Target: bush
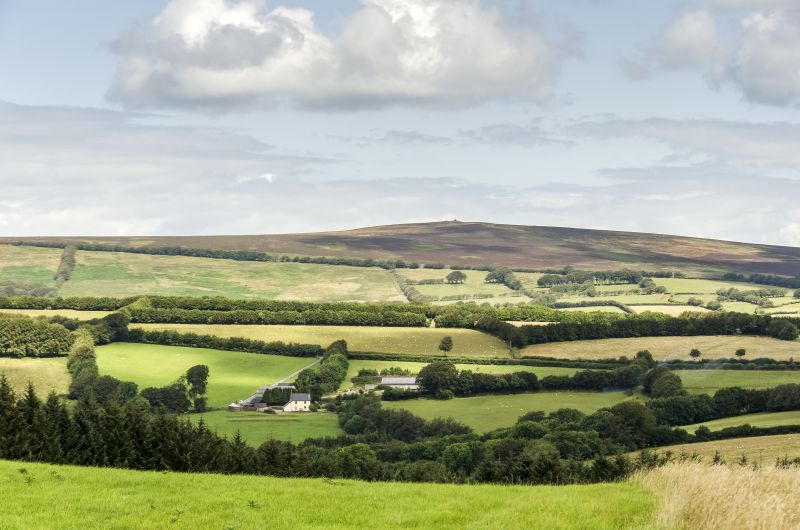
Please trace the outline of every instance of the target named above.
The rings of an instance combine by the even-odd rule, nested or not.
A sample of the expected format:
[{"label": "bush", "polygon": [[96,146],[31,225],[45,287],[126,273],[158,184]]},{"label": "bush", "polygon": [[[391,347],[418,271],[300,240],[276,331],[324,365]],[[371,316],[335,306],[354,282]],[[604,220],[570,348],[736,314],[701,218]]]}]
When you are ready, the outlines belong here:
[{"label": "bush", "polygon": [[767,334],[772,337],[782,340],[791,341],[796,340],[800,334],[797,326],[788,320],[778,319],[774,319],[769,325],[767,329]]}]

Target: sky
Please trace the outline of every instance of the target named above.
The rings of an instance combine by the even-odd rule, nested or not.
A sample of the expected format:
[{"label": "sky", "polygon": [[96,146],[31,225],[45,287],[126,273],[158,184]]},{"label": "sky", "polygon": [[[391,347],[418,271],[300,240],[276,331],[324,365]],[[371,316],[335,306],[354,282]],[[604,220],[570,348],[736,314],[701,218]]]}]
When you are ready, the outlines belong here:
[{"label": "sky", "polygon": [[0,0],[0,235],[154,235],[283,233],[344,229],[384,224],[452,220],[641,231],[800,247],[800,4],[797,0],[494,0],[139,0],[135,2],[28,0]]}]

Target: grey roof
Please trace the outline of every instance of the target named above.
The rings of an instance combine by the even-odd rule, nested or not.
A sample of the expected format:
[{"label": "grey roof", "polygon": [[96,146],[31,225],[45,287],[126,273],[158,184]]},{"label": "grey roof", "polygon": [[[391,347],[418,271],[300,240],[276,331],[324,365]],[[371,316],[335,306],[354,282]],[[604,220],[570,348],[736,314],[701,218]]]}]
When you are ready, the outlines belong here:
[{"label": "grey roof", "polygon": [[408,376],[406,377],[381,377],[381,385],[417,385],[416,376]]},{"label": "grey roof", "polygon": [[306,393],[292,393],[290,396],[289,402],[307,401],[311,401],[310,398],[310,394]]}]

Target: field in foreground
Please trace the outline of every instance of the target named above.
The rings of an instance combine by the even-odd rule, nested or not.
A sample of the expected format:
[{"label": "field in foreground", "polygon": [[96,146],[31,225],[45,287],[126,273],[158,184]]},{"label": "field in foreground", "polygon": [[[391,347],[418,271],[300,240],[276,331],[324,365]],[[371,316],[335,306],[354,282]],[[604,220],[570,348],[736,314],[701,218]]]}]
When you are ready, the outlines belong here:
[{"label": "field in foreground", "polygon": [[195,422],[201,418],[211,430],[231,438],[237,431],[248,444],[256,447],[269,439],[275,439],[299,443],[308,438],[315,438],[337,436],[342,433],[338,423],[338,418],[335,414],[322,412],[314,413],[280,414],[268,414],[256,412],[243,412],[233,413],[226,410],[219,410],[190,416]]},{"label": "field in foreground", "polygon": [[366,528],[377,525],[383,528],[480,529],[486,528],[523,529],[596,529],[601,530],[647,528],[655,507],[654,497],[641,486],[626,483],[570,486],[439,485],[435,484],[371,483],[344,480],[304,479],[145,472],[36,464],[0,461],[0,498],[14,502],[4,502],[1,528],[6,529],[52,528],[71,529],[100,528],[186,528],[264,529],[325,529]]},{"label": "field in foreground", "polygon": [[800,341],[783,341],[767,337],[743,336],[690,336],[686,337],[650,337],[561,342],[529,346],[522,350],[522,356],[540,356],[573,359],[604,359],[622,356],[631,357],[641,350],[649,350],[657,360],[677,359],[682,360],[692,360],[688,353],[694,348],[700,349],[702,355],[700,359],[735,358],[735,351],[740,348],[747,349],[745,359],[768,358],[779,360],[800,359]]},{"label": "field in foreground", "polygon": [[675,463],[634,478],[631,482],[643,485],[659,498],[659,508],[653,528],[663,528],[731,530],[747,529],[760,530],[800,528],[800,505],[797,501],[797,492],[800,488],[800,472],[796,469],[777,469],[773,467],[763,467],[757,470],[738,467],[692,463]]},{"label": "field in foreground", "polygon": [[40,398],[45,398],[50,391],[54,391],[58,394],[66,394],[69,386],[69,378],[66,368],[66,358],[12,358],[0,357],[0,375],[5,375],[15,392],[22,393],[26,388],[29,382],[31,382]]},{"label": "field in foreground", "polygon": [[184,374],[189,367],[200,364],[208,365],[210,372],[208,386],[208,407],[225,407],[231,402],[250,397],[258,386],[272,384],[311,363],[314,359],[204,349],[127,343],[114,343],[97,348],[97,359],[101,375],[111,375],[120,379],[137,383],[140,389],[151,386],[165,386]]},{"label": "field in foreground", "polygon": [[588,392],[543,392],[503,395],[491,395],[453,399],[445,401],[430,399],[421,399],[383,402],[386,408],[403,408],[426,419],[443,418],[450,417],[471,427],[477,432],[481,433],[504,427],[511,427],[521,415],[533,411],[551,412],[563,408],[572,408],[588,414],[605,407],[609,407],[628,398],[623,392],[592,393]]},{"label": "field in foreground", "polygon": [[277,341],[327,345],[337,340],[346,339],[349,351],[354,351],[427,355],[441,355],[437,347],[444,336],[452,336],[454,345],[450,355],[468,357],[510,357],[508,349],[504,343],[495,337],[474,330],[425,328],[349,326],[241,325],[148,324],[133,324],[132,328],[171,330],[187,333],[209,334],[224,337],[242,337],[270,341]]},{"label": "field in foreground", "polygon": [[710,463],[717,451],[729,463],[735,463],[744,455],[749,461],[765,465],[773,465],[778,458],[787,457],[791,458],[800,457],[800,434],[781,435],[738,438],[697,443],[661,447],[655,450],[660,453],[670,451],[676,455],[681,453],[696,454],[702,458],[704,462]]}]

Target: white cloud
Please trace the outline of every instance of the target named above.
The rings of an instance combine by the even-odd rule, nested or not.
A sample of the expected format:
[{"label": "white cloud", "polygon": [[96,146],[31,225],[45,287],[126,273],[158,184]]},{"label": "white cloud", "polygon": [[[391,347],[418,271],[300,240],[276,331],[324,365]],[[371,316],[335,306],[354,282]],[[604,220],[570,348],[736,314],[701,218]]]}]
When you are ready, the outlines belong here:
[{"label": "white cloud", "polygon": [[[709,8],[682,14],[640,58],[626,60],[622,63],[631,78],[637,79],[645,77],[654,70],[674,70],[691,69],[703,72],[714,86],[727,84],[737,89],[749,101],[773,105],[800,105],[800,4],[795,0],[715,0],[707,3]],[[734,25],[726,23],[730,18],[726,8],[737,8]]]},{"label": "white cloud", "polygon": [[270,10],[262,0],[173,0],[148,26],[121,36],[112,48],[121,59],[108,98],[130,107],[195,107],[224,110],[244,106],[290,103],[308,107],[365,107],[401,104],[469,105],[498,99],[542,103],[551,99],[562,61],[574,51],[575,38],[554,42],[528,16],[515,19],[478,0],[362,0],[361,8],[345,20],[340,34],[333,36],[322,34],[309,10],[279,6]]}]

